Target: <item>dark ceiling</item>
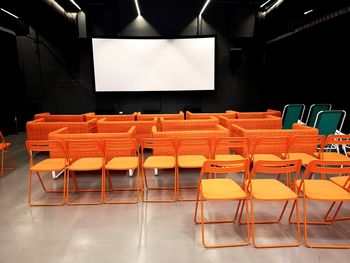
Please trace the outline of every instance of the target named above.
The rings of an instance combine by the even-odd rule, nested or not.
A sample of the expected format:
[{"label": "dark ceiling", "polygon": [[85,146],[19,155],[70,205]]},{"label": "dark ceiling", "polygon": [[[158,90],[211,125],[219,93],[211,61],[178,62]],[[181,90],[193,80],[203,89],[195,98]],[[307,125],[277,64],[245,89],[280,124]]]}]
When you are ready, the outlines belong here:
[{"label": "dark ceiling", "polygon": [[[57,8],[52,0],[33,0],[29,1],[17,0],[1,0],[0,7],[5,9],[19,16],[20,20],[18,22],[12,17],[0,11],[0,25],[7,27],[21,34],[25,25],[29,25],[41,32],[60,37],[77,37],[77,30],[76,21],[70,17],[69,12],[76,12],[79,10],[68,0],[56,0],[56,3],[63,8]],[[151,24],[158,24],[160,33],[164,34],[168,31],[172,32],[176,32],[182,27],[197,17],[206,0],[138,0],[140,7],[142,16]],[[286,30],[294,25],[298,25],[343,7],[349,5],[349,0],[285,0],[276,12],[272,12],[265,17],[264,22],[267,28],[277,27],[275,35],[281,31]],[[98,25],[102,23],[110,25],[114,24],[114,28],[122,28],[132,21],[137,15],[134,0],[74,0],[85,13],[89,25]],[[211,14],[217,14],[222,10],[234,10],[241,7],[248,7],[258,12],[260,6],[268,0],[212,0],[209,5],[207,10],[203,15],[204,19],[208,18]],[[315,10],[306,17],[304,12],[311,9]],[[166,26],[162,25],[162,21],[169,21]],[[113,35],[113,30],[107,33]],[[216,9],[220,11],[217,12],[211,12]],[[278,25],[284,24],[282,28]],[[272,2],[277,0],[270,0]]]}]

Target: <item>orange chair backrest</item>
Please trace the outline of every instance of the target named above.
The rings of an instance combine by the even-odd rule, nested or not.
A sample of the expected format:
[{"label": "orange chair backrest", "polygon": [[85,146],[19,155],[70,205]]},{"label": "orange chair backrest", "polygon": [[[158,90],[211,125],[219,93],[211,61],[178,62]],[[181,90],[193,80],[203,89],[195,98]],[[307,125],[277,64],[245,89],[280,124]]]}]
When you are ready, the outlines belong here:
[{"label": "orange chair backrest", "polygon": [[304,173],[303,179],[311,177],[312,173],[317,173],[325,175],[329,174],[330,175],[340,175],[349,174],[350,172],[350,160],[348,161],[335,161],[319,160],[315,160],[311,162],[310,162],[307,167]]},{"label": "orange chair backrest", "polygon": [[204,162],[201,170],[199,182],[206,173],[217,174],[228,174],[233,173],[244,172],[244,178],[246,179],[248,178],[249,170],[249,159],[245,158],[246,159],[236,160],[221,161],[217,160],[208,160]]},{"label": "orange chair backrest", "polygon": [[[214,146],[213,157],[214,158],[217,154],[226,153],[230,154],[234,153],[238,150],[240,151],[238,152],[248,153],[249,147],[249,139],[245,137],[223,137],[219,138],[216,138]],[[248,157],[248,155],[244,157]]]},{"label": "orange chair backrest", "polygon": [[295,181],[298,177],[300,172],[302,161],[298,159],[299,160],[293,160],[271,161],[264,161],[266,160],[257,161],[254,165],[250,175],[250,179],[255,178],[258,173],[265,174],[269,174],[273,175],[280,174],[286,174],[295,173]]},{"label": "orange chair backrest", "polygon": [[104,150],[105,160],[108,161],[115,157],[128,156],[139,156],[139,152],[138,145],[136,139],[106,139],[108,140],[104,140]]},{"label": "orange chair backrest", "polygon": [[176,156],[176,140],[172,138],[147,138],[142,140],[141,145],[141,149],[143,157],[144,156],[146,149],[151,150],[153,155],[165,155]]},{"label": "orange chair backrest", "polygon": [[284,157],[287,152],[288,148],[289,138],[288,136],[284,136],[276,137],[278,136],[274,137],[261,137],[257,138],[252,148],[251,153],[253,155],[257,153],[275,154]]},{"label": "orange chair backrest", "polygon": [[340,145],[350,145],[350,134],[348,135],[340,135],[330,134],[332,135],[328,135],[325,141],[324,145],[325,147],[329,144]]},{"label": "orange chair backrest", "polygon": [[104,155],[103,144],[101,140],[67,140],[65,141],[66,145],[67,156],[69,160],[70,161],[74,161],[81,158],[90,157],[104,157]]},{"label": "orange chair backrest", "polygon": [[178,139],[177,150],[177,155],[204,155],[208,158],[211,158],[211,139],[209,138],[203,138],[199,137],[197,138],[182,138]]},{"label": "orange chair backrest", "polygon": [[31,140],[27,140],[26,142],[26,146],[28,153],[30,157],[30,166],[34,165],[35,162],[33,152],[59,152],[61,157],[62,155],[64,159],[65,157],[66,159],[66,151],[65,151],[63,143],[61,141],[51,140],[43,140],[37,141]]},{"label": "orange chair backrest", "polygon": [[324,143],[325,137],[324,135],[295,135],[290,138],[288,145],[288,153],[295,153],[297,152],[308,153],[312,154],[316,152],[319,152],[318,149],[322,149]]}]

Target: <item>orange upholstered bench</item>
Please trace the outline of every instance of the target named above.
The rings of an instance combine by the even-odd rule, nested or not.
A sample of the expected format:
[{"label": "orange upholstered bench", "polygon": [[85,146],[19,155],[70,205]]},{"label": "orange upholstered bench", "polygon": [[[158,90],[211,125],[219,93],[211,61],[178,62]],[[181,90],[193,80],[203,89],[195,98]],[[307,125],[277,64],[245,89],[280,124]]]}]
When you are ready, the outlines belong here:
[{"label": "orange upholstered bench", "polygon": [[157,120],[155,117],[153,120],[137,121],[112,121],[104,119],[97,121],[97,131],[100,133],[113,133],[118,132],[121,130],[129,129],[130,127],[135,126],[135,137],[139,142],[144,138],[151,138],[152,136],[152,126],[157,125]]},{"label": "orange upholstered bench", "polygon": [[92,119],[88,121],[49,121],[43,118],[42,118],[31,121],[28,121],[26,124],[27,140],[48,140],[48,134],[51,132],[61,128],[68,127],[71,133],[87,133],[96,132],[96,119]]},{"label": "orange upholstered bench", "polygon": [[[212,142],[219,137],[229,137],[229,130],[217,124],[213,124],[213,125],[206,127],[192,126],[192,129],[188,128],[189,129],[184,129],[184,127],[177,129],[171,128],[170,130],[166,130],[158,131],[156,126],[152,127],[153,138],[173,138],[177,139],[186,138],[210,138]],[[179,152],[179,154],[191,154],[190,150],[189,152]],[[209,152],[203,152],[203,155],[209,156]],[[211,143],[212,147],[215,143]]]},{"label": "orange upholstered bench", "polygon": [[236,117],[236,113],[238,112],[232,111],[224,113],[192,113],[188,111],[186,111],[186,118],[187,120],[196,119],[206,119],[212,117],[218,117],[222,116],[227,118],[230,119],[235,119]]},{"label": "orange upholstered bench", "polygon": [[271,109],[267,109],[267,111],[265,112],[240,112],[229,110],[226,111],[226,113],[236,113],[236,117],[237,119],[244,118],[259,118],[264,117],[267,115],[272,115],[277,117],[281,117],[281,113],[280,111]]},{"label": "orange upholstered bench", "polygon": [[160,123],[160,119],[169,120],[184,120],[184,114],[181,110],[179,113],[173,114],[143,114],[139,112],[136,117],[138,121],[142,121],[153,120],[155,117],[157,121],[157,126],[160,130],[161,125]]},{"label": "orange upholstered bench", "polygon": [[[249,140],[250,149],[252,149],[253,145],[254,145],[257,138],[262,137],[285,137],[283,136],[291,137],[297,135],[318,135],[318,129],[307,126],[306,126],[299,124],[293,124],[293,128],[291,129],[246,129],[238,125],[233,124],[232,123],[230,133],[231,131],[231,136],[244,137],[248,138]],[[258,153],[267,153],[265,152],[255,152]],[[241,154],[247,154],[245,153],[238,153]]]},{"label": "orange upholstered bench", "polygon": [[245,129],[282,129],[282,118],[271,115],[258,115],[254,117],[256,118],[244,118],[230,119],[223,116],[218,116],[220,124],[221,125],[231,130],[233,124],[237,125]]},{"label": "orange upholstered bench", "polygon": [[160,130],[163,131],[187,131],[208,130],[213,130],[218,129],[215,127],[219,124],[219,120],[215,117],[210,116],[206,119],[202,119],[182,120],[166,120],[162,118],[160,118]]},{"label": "orange upholstered bench", "polygon": [[135,112],[132,114],[111,115],[96,115],[96,114],[92,112],[93,113],[85,113],[84,115],[86,120],[90,120],[94,118],[99,119],[97,120],[104,119],[112,121],[134,121],[136,118],[137,113]]},{"label": "orange upholstered bench", "polygon": [[34,119],[45,119],[45,121],[50,122],[84,122],[85,120],[85,119],[84,115],[80,114],[65,115],[59,114],[51,114],[48,112],[44,112],[46,113],[39,113],[34,115]]},{"label": "orange upholstered bench", "polygon": [[[108,139],[115,139],[134,138],[135,134],[135,126],[131,126],[130,128],[126,129],[127,128],[122,129],[121,127],[118,132],[110,133],[71,133],[70,129],[67,127],[59,129],[49,133],[48,138],[51,140],[57,140],[61,141],[72,140],[97,139],[101,140]],[[59,153],[56,152],[51,154],[51,158],[58,157]]]}]

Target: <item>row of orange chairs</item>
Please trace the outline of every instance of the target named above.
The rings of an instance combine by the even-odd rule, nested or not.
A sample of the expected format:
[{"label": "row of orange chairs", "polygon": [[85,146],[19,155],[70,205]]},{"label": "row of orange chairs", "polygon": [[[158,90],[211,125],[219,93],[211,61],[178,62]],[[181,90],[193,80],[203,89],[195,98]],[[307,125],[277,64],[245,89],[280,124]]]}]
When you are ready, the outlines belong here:
[{"label": "row of orange chairs", "polygon": [[[205,248],[236,246],[243,246],[251,243],[258,248],[299,246],[301,242],[301,234],[300,225],[304,224],[304,241],[306,246],[314,248],[350,248],[349,244],[340,245],[312,243],[309,239],[308,225],[329,225],[338,220],[350,219],[350,217],[336,218],[342,203],[350,201],[350,175],[343,176],[350,173],[350,159],[346,161],[336,161],[314,160],[309,163],[303,176],[299,178],[302,163],[301,160],[257,161],[250,172],[248,159],[241,160],[223,161],[208,160],[204,164],[200,176],[194,218],[195,224],[201,224],[202,234],[202,243]],[[283,244],[257,244],[255,228],[257,224],[275,224],[280,222],[286,210],[288,202],[293,202],[289,217],[290,224],[297,224],[296,242]],[[246,226],[247,231],[245,239],[242,243],[232,243],[210,244],[206,242],[206,236],[205,225],[216,223],[229,223],[227,222],[239,223]],[[205,220],[204,201],[238,201],[236,212],[233,218],[221,220]],[[255,207],[259,201],[276,202],[285,202],[281,212],[276,220],[264,221],[256,221],[255,216]],[[324,219],[320,221],[309,221],[306,214],[311,209],[306,201],[333,202]],[[291,188],[276,179],[259,178],[264,174],[270,175],[289,174],[296,174]],[[243,173],[243,183],[239,184],[228,178],[214,178],[204,179],[203,176],[207,174],[211,176],[221,174],[229,174],[231,173]],[[303,199],[303,216],[300,222],[298,198],[301,194]],[[339,204],[338,209],[330,216],[332,209],[337,201]],[[200,221],[197,220],[198,204],[200,202]],[[242,214],[245,206],[246,221],[242,221]],[[319,179],[313,178],[316,173],[324,176]],[[340,175],[327,180],[326,175]],[[295,211],[295,219],[291,218]],[[205,216],[211,218],[210,214]]]},{"label": "row of orange chairs", "polygon": [[[64,145],[58,141],[27,141],[27,146],[30,157],[30,173],[29,204],[31,204],[32,173],[36,173],[44,190],[48,192],[39,173],[41,172],[58,171],[63,170],[64,186],[63,202],[58,204],[68,203],[72,204],[69,199],[70,187],[70,180],[73,180],[75,192],[96,191],[97,189],[80,189],[76,176],[76,172],[93,171],[101,171],[101,189],[98,189],[101,193],[101,203],[107,203],[105,192],[105,179],[108,178],[109,191],[118,190],[130,190],[140,192],[146,185],[147,190],[173,190],[173,198],[169,200],[145,200],[142,194],[143,201],[150,202],[173,202],[177,200],[179,189],[190,188],[195,189],[198,185],[188,186],[180,186],[180,174],[179,169],[194,168],[201,168],[206,159],[227,160],[236,160],[248,157],[233,153],[239,148],[243,153],[248,151],[249,143],[247,138],[229,137],[231,138],[216,138],[214,148],[214,153],[210,155],[211,143],[210,138],[192,138],[176,140],[172,139],[143,139],[141,147],[141,156],[139,152],[139,148],[135,140],[131,139],[103,140],[67,140]],[[324,140],[324,136],[296,136],[291,138],[286,137],[260,138],[256,141],[251,156],[252,163],[262,160],[301,159],[304,164],[319,157],[314,154],[317,146],[322,145]],[[155,187],[148,184],[146,169],[174,169],[174,187]],[[137,169],[136,187],[119,189],[113,188],[110,171],[117,170]],[[64,158],[51,158],[35,164],[33,152],[39,151],[60,152]],[[330,136],[325,143],[345,143],[344,137],[349,140],[349,136],[338,137]],[[274,152],[274,154],[255,154],[256,149],[262,150],[260,146],[267,147],[268,151]],[[297,150],[310,149],[311,144],[311,153],[299,152],[292,152],[293,147],[298,145]],[[276,155],[275,147],[282,151],[281,156]],[[334,161],[336,153],[329,153]],[[290,185],[290,177],[288,176],[286,185]],[[147,150],[151,150],[154,154],[149,156]],[[326,153],[320,151],[318,155],[322,152],[322,159]],[[285,151],[281,146],[286,145]],[[202,153],[206,152],[210,153],[206,155]],[[65,172],[68,168],[69,173]]]}]

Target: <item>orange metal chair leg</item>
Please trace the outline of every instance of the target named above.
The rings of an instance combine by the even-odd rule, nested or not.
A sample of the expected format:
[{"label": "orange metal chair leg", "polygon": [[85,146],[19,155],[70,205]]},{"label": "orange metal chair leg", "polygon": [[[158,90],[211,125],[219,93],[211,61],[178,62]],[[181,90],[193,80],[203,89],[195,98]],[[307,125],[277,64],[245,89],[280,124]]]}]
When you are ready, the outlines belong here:
[{"label": "orange metal chair leg", "polygon": [[310,248],[333,248],[342,249],[346,249],[350,248],[350,245],[330,245],[314,244],[310,242],[309,243],[308,234],[308,227],[309,223],[307,221],[307,211],[306,198],[304,194],[303,200],[303,204],[304,214],[303,218],[304,222],[304,241],[306,246]]},{"label": "orange metal chair leg", "polygon": [[[253,198],[250,198],[251,208],[251,218],[252,236],[252,244],[257,248],[266,248],[287,247],[292,247],[299,246],[301,237],[300,232],[299,208],[296,205],[297,228],[297,242],[295,243],[280,244],[264,245],[258,245],[256,241],[255,234],[255,224],[264,224],[264,221],[255,222],[254,209],[254,205]],[[276,221],[265,221],[267,224],[276,223],[280,221],[286,208],[288,201],[285,204],[283,209],[278,220]],[[298,203],[298,200],[296,200],[296,203]]]},{"label": "orange metal chair leg", "polygon": [[[195,212],[194,221],[197,224],[201,223],[201,227],[202,239],[201,237],[202,245],[206,248],[213,248],[228,247],[245,246],[249,244],[250,242],[250,229],[249,224],[248,222],[247,228],[247,240],[243,242],[239,243],[234,243],[214,244],[207,244],[205,238],[205,224],[222,223],[230,223],[238,221],[236,219],[226,220],[217,220],[205,221],[204,218],[204,200],[202,195],[198,192],[197,196]],[[197,216],[198,203],[198,199],[200,196],[201,216],[201,220],[199,223],[196,218]],[[246,220],[248,221],[249,215],[248,206],[246,202]]]}]

